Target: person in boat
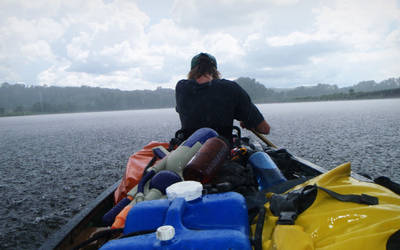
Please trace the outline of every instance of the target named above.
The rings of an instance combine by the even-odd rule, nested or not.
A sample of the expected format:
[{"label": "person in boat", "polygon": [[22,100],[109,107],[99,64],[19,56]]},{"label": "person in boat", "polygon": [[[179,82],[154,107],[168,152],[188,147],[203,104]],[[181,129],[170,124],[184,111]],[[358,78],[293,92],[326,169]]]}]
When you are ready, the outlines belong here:
[{"label": "person in boat", "polygon": [[221,74],[217,69],[217,62],[214,56],[207,53],[200,53],[192,58],[191,63],[191,69],[188,75],[188,79],[180,80],[177,84],[175,89],[176,105],[176,110],[179,115],[185,139],[198,129],[204,127],[208,127],[213,129],[232,143],[232,131],[234,119],[240,121],[240,125],[245,128],[254,129],[260,133],[269,134],[271,128],[258,109],[251,100],[246,91],[235,82],[220,78]]}]

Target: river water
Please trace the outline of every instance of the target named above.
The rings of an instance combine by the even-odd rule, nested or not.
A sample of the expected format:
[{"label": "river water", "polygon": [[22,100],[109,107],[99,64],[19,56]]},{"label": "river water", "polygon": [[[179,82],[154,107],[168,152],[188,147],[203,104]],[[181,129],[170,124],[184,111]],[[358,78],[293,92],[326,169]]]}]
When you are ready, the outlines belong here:
[{"label": "river water", "polygon": [[[37,249],[45,240],[105,189],[122,177],[128,157],[152,140],[168,141],[179,127],[179,119],[174,109],[159,109],[157,110],[142,110],[65,114],[0,118],[0,189],[2,196],[0,210],[0,249]],[[400,99],[375,100],[268,104],[257,105],[272,128],[269,139],[277,145],[286,148],[291,152],[323,167],[329,169],[349,160],[352,164],[353,171],[368,174],[373,177],[384,175],[391,176],[393,180],[400,181],[400,151],[398,145],[400,141]]]}]

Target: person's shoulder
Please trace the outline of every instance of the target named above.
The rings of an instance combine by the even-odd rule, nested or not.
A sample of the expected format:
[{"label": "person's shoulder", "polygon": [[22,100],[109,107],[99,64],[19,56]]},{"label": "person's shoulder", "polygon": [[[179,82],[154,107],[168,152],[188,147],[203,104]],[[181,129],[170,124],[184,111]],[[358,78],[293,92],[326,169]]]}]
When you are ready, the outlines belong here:
[{"label": "person's shoulder", "polygon": [[241,89],[240,85],[236,82],[231,80],[225,79],[219,79],[220,84],[226,86],[226,87],[231,89],[237,91]]},{"label": "person's shoulder", "polygon": [[177,85],[181,85],[186,83],[190,81],[191,80],[186,79],[182,79],[178,81],[177,84]]},{"label": "person's shoulder", "polygon": [[218,83],[229,86],[234,87],[238,85],[236,82],[226,79],[217,79]]},{"label": "person's shoulder", "polygon": [[192,80],[185,79],[181,79],[183,80],[179,80],[176,85],[176,88],[180,88],[188,85],[188,83]]},{"label": "person's shoulder", "polygon": [[230,84],[235,84],[235,82],[224,78],[220,79],[217,80],[221,82],[221,83]]}]

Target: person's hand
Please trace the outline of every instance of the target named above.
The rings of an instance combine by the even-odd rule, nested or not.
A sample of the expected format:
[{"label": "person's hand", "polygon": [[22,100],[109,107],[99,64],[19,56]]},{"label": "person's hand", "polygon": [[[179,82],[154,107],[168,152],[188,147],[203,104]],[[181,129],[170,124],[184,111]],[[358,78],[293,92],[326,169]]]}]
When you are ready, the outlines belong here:
[{"label": "person's hand", "polygon": [[[270,130],[270,127],[268,123],[264,120],[259,124],[258,124],[257,128],[255,130],[260,133],[265,134],[269,134]],[[245,123],[242,121],[240,121],[240,124],[241,128],[246,129],[252,129],[247,127],[246,127]]]},{"label": "person's hand", "polygon": [[269,134],[270,130],[270,127],[268,123],[264,120],[257,126],[256,130],[260,133],[265,134]]}]

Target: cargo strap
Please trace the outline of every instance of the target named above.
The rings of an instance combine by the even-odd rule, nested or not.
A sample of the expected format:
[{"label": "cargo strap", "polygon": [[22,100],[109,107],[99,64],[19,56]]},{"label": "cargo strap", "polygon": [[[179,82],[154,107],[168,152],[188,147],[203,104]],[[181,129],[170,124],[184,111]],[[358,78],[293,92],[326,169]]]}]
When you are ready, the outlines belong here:
[{"label": "cargo strap", "polygon": [[361,204],[372,205],[377,205],[379,202],[378,198],[376,197],[364,194],[359,195],[353,194],[340,194],[328,189],[315,185],[308,185],[303,188],[284,194],[275,194],[271,197],[270,204],[270,209],[272,214],[279,217],[277,224],[284,225],[293,225],[298,215],[299,215],[312,205],[316,198],[318,189],[323,190],[333,198],[343,202],[352,202]]},{"label": "cargo strap", "polygon": [[400,249],[400,230],[397,231],[391,235],[387,242],[386,249],[389,250],[396,250]]},{"label": "cargo strap", "polygon": [[255,250],[262,250],[262,236],[265,218],[266,214],[266,210],[265,207],[261,207],[258,214],[258,218],[256,224],[256,228],[254,234],[251,238],[251,244],[253,245],[254,249]]},{"label": "cargo strap", "polygon": [[364,194],[358,195],[353,194],[349,194],[345,195],[337,193],[331,190],[318,186],[314,185],[319,189],[324,191],[334,198],[335,198],[340,201],[345,202],[353,202],[361,204],[372,205],[377,205],[379,202],[378,198],[376,197]]},{"label": "cargo strap", "polygon": [[379,178],[374,179],[374,182],[389,189],[399,195],[400,195],[400,184],[393,181],[389,178],[384,176],[377,177]]}]

